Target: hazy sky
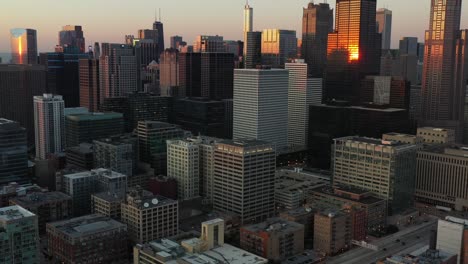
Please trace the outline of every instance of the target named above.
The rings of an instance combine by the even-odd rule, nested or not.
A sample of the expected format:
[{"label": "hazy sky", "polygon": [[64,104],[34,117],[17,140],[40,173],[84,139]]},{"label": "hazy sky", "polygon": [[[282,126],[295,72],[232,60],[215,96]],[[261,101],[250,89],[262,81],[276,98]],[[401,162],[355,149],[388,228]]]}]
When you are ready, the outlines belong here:
[{"label": "hazy sky", "polygon": [[[196,35],[205,34],[217,34],[222,35],[227,39],[241,39],[242,35],[243,11],[245,0],[59,0],[2,0],[0,12],[0,52],[10,52],[9,29],[17,27],[33,28],[38,30],[39,51],[51,51],[56,44],[58,32],[63,25],[83,25],[87,45],[96,41],[103,42],[123,42],[125,34],[131,34],[136,35],[138,29],[151,27],[154,19],[156,7],[162,9],[162,18],[165,28],[166,44],[171,35],[182,35],[185,41],[192,43]],[[254,9],[254,30],[260,30],[270,28],[293,29],[297,31],[299,36],[301,29],[302,7],[307,6],[308,0],[251,0],[251,5]],[[403,36],[417,36],[421,39],[428,24],[430,0],[378,0],[378,7],[386,7],[393,10],[393,25],[392,46],[396,48],[398,40]],[[468,4],[464,4],[462,17],[468,18]],[[463,19],[461,28],[468,28],[468,19]],[[327,0],[334,7],[336,0]],[[315,0],[316,3],[324,0]]]}]

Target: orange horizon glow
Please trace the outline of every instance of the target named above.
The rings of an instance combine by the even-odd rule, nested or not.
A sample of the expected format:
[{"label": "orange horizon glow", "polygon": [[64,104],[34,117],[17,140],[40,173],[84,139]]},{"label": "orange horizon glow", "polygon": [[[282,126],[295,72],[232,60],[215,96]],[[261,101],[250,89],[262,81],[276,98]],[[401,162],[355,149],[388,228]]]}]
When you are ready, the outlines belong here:
[{"label": "orange horizon glow", "polygon": [[18,43],[18,48],[19,56],[20,64],[24,63],[23,62],[22,57],[22,37],[19,37],[18,40],[19,40]]}]

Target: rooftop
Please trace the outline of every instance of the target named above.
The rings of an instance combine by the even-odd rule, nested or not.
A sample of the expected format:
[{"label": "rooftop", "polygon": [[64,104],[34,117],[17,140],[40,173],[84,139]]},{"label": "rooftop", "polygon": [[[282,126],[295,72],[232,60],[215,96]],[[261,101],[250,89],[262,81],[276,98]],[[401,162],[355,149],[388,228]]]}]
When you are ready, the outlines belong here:
[{"label": "rooftop", "polygon": [[99,193],[93,194],[93,196],[110,203],[115,203],[123,201],[125,199],[125,195],[122,193],[115,193],[105,192],[101,192]]},{"label": "rooftop", "polygon": [[105,112],[103,113],[87,113],[71,114],[66,117],[68,120],[79,121],[91,121],[106,120],[110,119],[123,118],[123,114],[119,113],[111,112]]},{"label": "rooftop", "polygon": [[322,259],[322,257],[312,250],[307,250],[302,253],[294,256],[282,261],[282,264],[301,264],[305,263],[310,264],[319,263]]},{"label": "rooftop", "polygon": [[93,214],[62,221],[50,223],[46,224],[53,227],[65,235],[70,237],[75,238],[91,235],[93,235],[104,232],[117,229],[126,229],[127,226],[108,217],[97,214]]},{"label": "rooftop", "polygon": [[77,179],[90,177],[95,176],[104,176],[107,178],[117,178],[126,177],[126,176],[120,173],[112,171],[108,169],[100,168],[89,171],[85,171],[72,174],[70,174],[64,175],[65,178],[72,179]]},{"label": "rooftop", "polygon": [[73,199],[71,197],[61,192],[35,192],[27,194],[24,196],[18,196],[12,199],[11,201],[12,201],[16,204],[25,207],[30,207],[43,205],[52,202],[69,200]]},{"label": "rooftop", "polygon": [[337,188],[340,191],[353,194],[360,195],[361,195],[359,199],[357,200],[345,196],[339,195],[334,192],[334,188],[330,187],[331,186],[326,186],[326,187],[315,189],[312,191],[319,193],[331,196],[339,199],[356,202],[359,203],[368,205],[378,203],[383,201],[385,200],[369,195],[362,195],[369,193],[368,191],[356,188],[345,186],[347,187],[341,186]]},{"label": "rooftop", "polygon": [[383,146],[396,147],[407,146],[411,146],[411,144],[404,143],[396,141],[385,140],[372,138],[355,136],[349,136],[351,137],[346,137],[334,139],[336,141],[348,142],[351,141],[354,143],[361,143],[377,145]]},{"label": "rooftop", "polygon": [[130,190],[127,195],[127,199],[126,203],[129,205],[136,207],[139,209],[148,209],[167,205],[172,204],[177,204],[178,202],[169,198],[163,196],[157,195],[153,195],[152,193],[144,191],[142,192],[137,191],[139,190]]},{"label": "rooftop", "polygon": [[276,218],[271,218],[266,220],[266,221],[256,224],[245,226],[241,228],[252,232],[266,232],[270,233],[281,232],[293,232],[299,229],[303,229],[304,227],[303,225],[295,222],[289,221],[279,218],[274,217]]},{"label": "rooftop", "polygon": [[36,215],[18,205],[13,205],[15,206],[11,206],[0,208],[0,222],[8,222],[16,220],[34,216]]}]

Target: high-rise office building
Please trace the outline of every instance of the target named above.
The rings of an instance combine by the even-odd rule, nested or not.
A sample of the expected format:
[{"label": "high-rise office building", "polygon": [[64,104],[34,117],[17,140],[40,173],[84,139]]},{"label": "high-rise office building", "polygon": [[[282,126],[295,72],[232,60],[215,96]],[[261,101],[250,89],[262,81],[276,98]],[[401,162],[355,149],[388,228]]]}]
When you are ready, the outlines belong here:
[{"label": "high-rise office building", "polygon": [[12,57],[12,64],[37,64],[38,61],[37,34],[36,30],[32,29],[15,28],[10,30],[11,53]]},{"label": "high-rise office building", "polygon": [[93,171],[85,171],[83,172],[65,175],[63,178],[63,191],[67,194],[72,197],[73,203],[73,214],[75,217],[85,215],[90,213],[91,203],[91,194],[98,192],[97,183],[98,177],[97,173],[93,173]]},{"label": "high-rise office building", "polygon": [[382,48],[383,50],[387,50],[391,48],[391,44],[392,22],[392,11],[388,9],[384,8],[377,9],[376,18],[378,30],[378,33],[382,34]]},{"label": "high-rise office building", "polygon": [[314,77],[323,78],[323,76],[325,69],[327,57],[327,52],[328,34],[333,31],[333,11],[327,3],[314,4],[312,1],[307,7],[303,9],[302,30],[302,45],[301,56],[309,66],[308,71],[309,75]]},{"label": "high-rise office building", "polygon": [[89,55],[85,53],[79,53],[77,49],[69,48],[64,48],[61,52],[42,53],[40,55],[40,64],[46,66],[47,72],[47,92],[61,95],[64,99],[66,107],[80,107],[80,87],[79,60],[84,59],[89,57]]},{"label": "high-rise office building", "polygon": [[177,36],[171,36],[170,39],[170,48],[172,49],[179,50],[181,46],[184,46],[184,42],[186,45],[186,42],[183,41],[183,37],[181,36],[175,35]]},{"label": "high-rise office building", "polygon": [[196,39],[193,44],[193,52],[224,52],[226,51],[224,45],[224,38],[225,37],[216,35],[217,36],[202,35],[198,35]]},{"label": "high-rise office building", "polygon": [[418,38],[416,37],[403,37],[399,42],[399,54],[402,55],[413,55],[417,56],[419,51],[418,50]]},{"label": "high-rise office building", "polygon": [[175,125],[167,123],[155,121],[140,121],[138,124],[137,131],[140,155],[140,159],[144,162],[151,164],[153,168],[157,169],[158,173],[165,174],[167,164],[166,159],[167,155],[166,154],[167,147],[166,140],[183,138],[189,135],[188,132]]},{"label": "high-rise office building", "polygon": [[0,65],[0,87],[3,87],[0,90],[0,117],[19,122],[26,130],[28,137],[28,145],[34,145],[34,125],[33,96],[41,95],[46,92],[46,71],[44,67],[39,65]]},{"label": "high-rise office building", "polygon": [[0,245],[0,262],[5,263],[19,263],[32,264],[40,262],[39,251],[39,243],[38,220],[36,215],[21,207],[14,205],[15,206],[4,207],[0,208],[0,226],[2,230],[0,237],[3,241]]},{"label": "high-rise office building", "polygon": [[418,152],[417,159],[416,187],[415,192],[415,200],[423,204],[433,206],[440,206],[458,211],[465,211],[465,208],[468,208],[468,192],[466,186],[459,183],[468,181],[468,157],[467,159],[468,150],[462,146],[450,145],[437,145],[423,149]]},{"label": "high-rise office building", "polygon": [[289,59],[293,59],[297,57],[297,42],[296,31],[291,30],[271,29],[267,29],[262,32],[262,42],[261,46],[262,52],[262,63],[265,65],[269,65],[273,67],[279,67],[283,66]]},{"label": "high-rise office building", "polygon": [[294,63],[285,63],[285,69],[289,70],[288,108],[288,146],[293,146],[307,148],[308,142],[309,112],[309,106],[313,104],[317,105],[321,104],[322,96],[322,78],[308,78],[309,65],[303,62],[303,60],[299,60]]},{"label": "high-rise office building", "polygon": [[460,32],[461,8],[461,0],[455,0],[439,1],[433,0],[431,6],[429,28],[426,32],[422,87],[422,112],[421,125],[452,129],[456,130],[457,140],[461,141],[463,131],[464,109],[464,104],[467,75],[465,67],[467,54],[465,53],[467,44],[466,35]]},{"label": "high-rise office building", "polygon": [[90,263],[94,262],[111,263],[118,262],[127,258],[127,237],[127,226],[108,217],[97,214],[93,214],[62,221],[47,224],[47,240],[48,244],[47,249],[48,253],[54,261],[62,263]]},{"label": "high-rise office building", "polygon": [[81,107],[85,107],[91,112],[98,112],[100,105],[100,78],[99,67],[99,59],[92,59],[80,59],[79,62],[79,99]]},{"label": "high-rise office building", "polygon": [[137,60],[133,53],[133,47],[128,45],[103,43],[102,55],[100,59],[99,67],[100,75],[100,85],[101,93],[100,91],[101,102],[103,102],[105,98],[124,96],[137,90]]},{"label": "high-rise office building", "polygon": [[200,172],[199,165],[200,167],[199,146],[196,144],[186,140],[167,140],[167,175],[176,179],[177,181],[178,194],[177,196],[179,200],[190,200],[200,196]]},{"label": "high-rise office building", "polygon": [[468,239],[468,220],[460,218],[450,217],[446,217],[446,220],[438,220],[437,237],[437,243],[436,247],[437,249],[454,255],[458,255],[456,263],[459,264],[465,264],[468,260],[468,245],[466,242]]},{"label": "high-rise office building", "polygon": [[245,68],[248,69],[254,68],[258,65],[261,65],[262,61],[261,60],[262,56],[261,52],[262,38],[262,32],[254,31],[250,31],[252,32],[247,32],[246,37],[246,42],[244,43],[244,47],[246,51],[244,56],[244,60]]},{"label": "high-rise office building", "polygon": [[93,141],[95,157],[95,166],[99,168],[105,168],[125,175],[129,177],[136,175],[138,162],[138,138],[135,136],[125,136],[117,136],[99,139]]},{"label": "high-rise office building", "polygon": [[126,128],[126,132],[132,132],[138,125],[138,121],[154,121],[169,122],[172,112],[172,106],[173,102],[172,97],[158,96],[154,94],[148,93],[135,92],[123,97],[106,98],[101,106],[101,111],[109,111],[122,113],[124,117],[124,123]]},{"label": "high-rise office building", "polygon": [[[274,183],[276,162],[275,151],[272,145],[264,141],[248,140],[237,140],[235,141],[224,141],[216,144],[214,158],[214,195],[213,199],[214,209],[223,212],[231,212],[237,214],[240,218],[242,223],[257,222],[262,221],[274,214]],[[226,171],[226,166],[233,168]]]},{"label": "high-rise office building", "polygon": [[138,37],[137,39],[133,38],[133,43],[130,44],[133,45],[135,41],[144,40],[151,40],[153,43],[158,44],[158,31],[153,29],[142,29],[138,30]]},{"label": "high-rise office building", "polygon": [[334,140],[332,159],[333,185],[338,186],[344,185],[359,188],[373,192],[377,197],[388,200],[389,204],[389,212],[397,213],[410,208],[413,204],[416,169],[416,152],[420,149],[420,145],[402,143],[393,141],[388,141],[377,139],[358,137],[345,137]]},{"label": "high-rise office building", "polygon": [[62,28],[62,31],[59,32],[59,45],[63,47],[73,48],[77,49],[80,53],[84,53],[86,52],[84,35],[82,30],[82,26],[74,25],[67,25]]},{"label": "high-rise office building", "polygon": [[203,52],[199,53],[179,53],[179,83],[180,87],[177,95],[180,97],[204,97],[216,100],[232,98],[233,86],[234,55],[232,53],[218,52]]},{"label": "high-rise office building", "polygon": [[328,36],[326,82],[324,93],[324,99],[329,100],[334,99],[349,100],[356,101],[358,98],[358,91],[360,79],[365,75],[377,75],[380,67],[381,43],[381,35],[376,32],[376,0],[338,0],[336,4],[335,31]]},{"label": "high-rise office building", "polygon": [[253,30],[253,8],[249,5],[248,0],[244,8],[244,26],[243,30],[244,38],[244,47],[243,54],[244,58],[246,58],[249,51],[248,52],[247,47],[246,43],[248,43],[248,38],[247,36],[248,32],[252,32]]},{"label": "high-rise office building", "polygon": [[64,101],[61,95],[45,94],[42,96],[34,96],[34,109],[36,153],[36,159],[47,159],[49,154],[59,153],[63,151],[65,147],[65,129],[64,106]]},{"label": "high-rise office building", "polygon": [[122,204],[122,214],[121,222],[127,225],[129,238],[134,243],[144,243],[158,239],[177,235],[178,231],[179,216],[178,211],[178,201],[161,196],[153,195],[152,194],[142,190],[131,190],[127,195],[126,199]]},{"label": "high-rise office building", "polygon": [[18,122],[13,121],[2,118],[0,118],[0,185],[5,185],[11,182],[23,183],[27,181],[28,171],[28,154],[26,130],[20,126]]},{"label": "high-rise office building", "polygon": [[287,146],[288,105],[288,91],[285,87],[289,87],[289,71],[281,69],[236,69],[234,77],[233,139],[240,138],[255,139],[269,142],[280,148]]},{"label": "high-rise office building", "polygon": [[66,144],[67,148],[77,146],[81,143],[90,143],[94,140],[120,134],[124,132],[124,124],[123,115],[119,113],[107,112],[105,113],[93,113],[83,114],[67,115],[65,118],[65,122]]},{"label": "high-rise office building", "polygon": [[365,104],[370,103],[376,105],[385,106],[393,108],[404,109],[409,109],[410,101],[410,83],[403,78],[399,77],[383,76],[367,76],[361,81],[360,94],[360,103]]},{"label": "high-rise office building", "polygon": [[162,96],[177,96],[179,87],[179,50],[172,48],[171,49],[167,49],[161,54],[160,59],[159,69],[160,73],[160,88]]},{"label": "high-rise office building", "polygon": [[218,100],[212,100],[204,98],[178,98],[174,100],[173,113],[173,123],[180,125],[182,129],[189,131],[194,135],[201,135],[213,137],[226,138],[227,134],[226,131],[226,119],[228,119],[226,111],[226,102]]}]

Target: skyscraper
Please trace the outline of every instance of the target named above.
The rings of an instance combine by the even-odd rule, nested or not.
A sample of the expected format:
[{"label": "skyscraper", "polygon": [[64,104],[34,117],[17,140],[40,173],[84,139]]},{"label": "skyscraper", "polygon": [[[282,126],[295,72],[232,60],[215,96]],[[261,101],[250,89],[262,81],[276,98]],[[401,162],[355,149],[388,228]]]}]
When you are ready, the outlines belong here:
[{"label": "skyscraper", "polygon": [[0,118],[0,184],[3,185],[13,182],[22,183],[27,181],[28,169],[28,154],[26,130],[16,122],[2,118]]},{"label": "skyscraper", "polygon": [[179,50],[172,48],[171,49],[167,49],[161,54],[159,67],[160,73],[160,87],[162,96],[177,96],[179,87]]},{"label": "skyscraper", "polygon": [[457,140],[460,141],[463,133],[464,105],[466,84],[467,76],[465,66],[467,54],[462,51],[466,49],[466,35],[460,33],[461,7],[461,0],[432,0],[430,17],[429,28],[426,32],[422,87],[422,116],[421,125],[426,126],[455,129],[457,136]]},{"label": "skyscraper", "polygon": [[289,71],[282,69],[235,69],[234,82],[233,139],[255,139],[269,142],[280,148],[287,146],[288,105],[288,97]]},{"label": "skyscraper", "polygon": [[301,50],[302,57],[308,65],[309,74],[314,77],[322,78],[325,68],[327,56],[327,52],[328,34],[333,31],[333,11],[327,3],[314,4],[312,1],[307,7],[303,9],[302,32],[302,52]]},{"label": "skyscraper", "polygon": [[245,68],[247,69],[251,69],[256,67],[257,65],[261,65],[262,53],[261,55],[262,36],[262,32],[252,31],[251,32],[247,32],[246,37],[246,41],[244,44],[246,51],[244,55],[244,60]]},{"label": "skyscraper", "polygon": [[157,30],[158,38],[157,45],[158,43],[159,52],[157,53],[161,54],[165,49],[165,45],[164,40],[165,42],[164,35],[164,27],[162,22],[161,21],[161,15],[159,18],[159,22],[157,19],[153,24],[153,30]]},{"label": "skyscraper", "polygon": [[37,32],[33,29],[28,29],[16,28],[10,30],[10,35],[12,58],[12,64],[37,64],[38,59],[37,38]]},{"label": "skyscraper", "polygon": [[247,36],[248,32],[252,32],[253,30],[253,9],[254,8],[250,7],[248,0],[247,0],[244,9],[244,27],[243,31],[244,35],[244,49],[243,56],[246,57],[247,57],[248,52],[246,43],[248,43],[248,39]]},{"label": "skyscraper", "polygon": [[322,96],[322,78],[308,78],[308,70],[309,66],[302,60],[298,60],[294,63],[285,63],[285,69],[289,70],[288,108],[288,146],[302,147],[306,148],[308,144],[309,112],[309,106],[313,104],[317,105],[321,104]]},{"label": "skyscraper", "polygon": [[80,53],[84,53],[86,52],[84,35],[82,29],[82,27],[77,25],[65,25],[59,33],[59,45],[63,47],[73,48],[77,49]]},{"label": "skyscraper", "polygon": [[120,44],[116,44],[102,43],[102,55],[100,59],[100,89],[101,103],[106,98],[124,96],[137,90],[137,61],[134,55],[132,46]]},{"label": "skyscraper", "polygon": [[262,63],[265,65],[270,65],[273,67],[279,67],[284,66],[288,59],[296,58],[297,54],[297,42],[296,31],[290,30],[271,29],[267,29],[262,32],[262,43],[261,47],[262,51]]},{"label": "skyscraper", "polygon": [[85,107],[91,112],[98,112],[100,104],[100,94],[99,63],[99,59],[89,58],[91,59],[79,59],[79,86],[80,84],[79,92],[80,106]]},{"label": "skyscraper", "polygon": [[[241,223],[247,223],[263,221],[274,214],[274,185],[276,161],[276,157],[274,147],[267,142],[254,140],[238,140],[234,141],[226,141],[218,143],[215,147],[214,182],[214,209],[223,212],[231,212],[237,214],[241,219]],[[227,165],[231,169],[226,169]]]},{"label": "skyscraper", "polygon": [[183,46],[183,43],[187,44],[184,42],[183,41],[183,37],[181,36],[175,35],[177,36],[171,36],[170,39],[170,48],[173,49],[179,50],[180,47]]},{"label": "skyscraper", "polygon": [[381,35],[376,32],[376,0],[337,0],[336,7],[335,32],[329,34],[328,39],[327,56],[326,83],[324,93],[324,99],[342,99],[355,101],[358,96],[358,91],[360,79],[367,75],[374,75],[378,74],[380,66],[381,44]]},{"label": "skyscraper", "polygon": [[65,139],[64,130],[65,126],[64,113],[64,102],[61,95],[45,94],[42,96],[34,96],[34,112],[36,143],[36,159],[47,159],[49,154],[59,153],[63,151],[65,146]]},{"label": "skyscraper", "polygon": [[198,35],[196,39],[193,44],[193,52],[225,52],[224,41],[224,37],[222,36]]},{"label": "skyscraper", "polygon": [[32,96],[41,95],[46,92],[46,71],[44,67],[40,65],[0,65],[0,94],[0,117],[5,118],[19,122],[26,129],[28,137],[28,145],[34,145],[34,118],[33,103]]},{"label": "skyscraper", "polygon": [[200,196],[200,155],[199,144],[185,140],[167,140],[167,175],[176,179],[177,183],[178,194],[177,196],[179,200],[190,200]]},{"label": "skyscraper", "polygon": [[382,50],[386,50],[390,49],[391,45],[392,17],[392,11],[388,9],[384,8],[379,8],[381,9],[378,9],[376,14],[376,18],[378,29],[378,33],[382,34]]}]

